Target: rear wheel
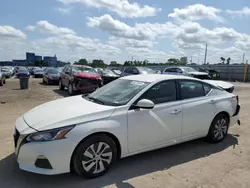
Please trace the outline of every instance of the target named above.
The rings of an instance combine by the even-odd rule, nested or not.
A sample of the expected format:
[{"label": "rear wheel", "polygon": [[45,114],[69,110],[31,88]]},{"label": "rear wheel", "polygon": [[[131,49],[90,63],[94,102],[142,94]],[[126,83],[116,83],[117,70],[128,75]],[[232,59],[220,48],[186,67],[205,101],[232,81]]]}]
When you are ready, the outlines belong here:
[{"label": "rear wheel", "polygon": [[88,178],[92,178],[100,176],[106,173],[114,163],[116,161],[117,155],[117,148],[115,143],[114,140],[107,136],[102,134],[98,135],[96,135],[92,136],[85,140],[80,144],[76,150],[72,160],[73,164],[73,167],[75,171],[79,176],[83,176]]},{"label": "rear wheel", "polygon": [[60,78],[59,83],[59,88],[60,90],[64,90],[65,87],[63,86],[62,81]]},{"label": "rear wheel", "polygon": [[224,114],[218,114],[214,119],[211,124],[207,137],[206,137],[208,141],[217,143],[218,142],[222,141],[226,136],[228,131],[229,123],[229,121],[228,117]]}]

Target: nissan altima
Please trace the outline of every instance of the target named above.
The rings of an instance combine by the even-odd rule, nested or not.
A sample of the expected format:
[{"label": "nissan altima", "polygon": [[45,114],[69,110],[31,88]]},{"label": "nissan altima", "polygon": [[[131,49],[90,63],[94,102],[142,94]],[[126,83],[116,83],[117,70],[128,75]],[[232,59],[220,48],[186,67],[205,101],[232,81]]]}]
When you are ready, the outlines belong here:
[{"label": "nissan altima", "polygon": [[195,139],[204,137],[209,141],[215,143],[222,141],[226,137],[229,127],[239,122],[239,116],[240,108],[238,96],[227,92],[216,86],[191,77],[172,75],[148,74],[150,75],[138,75],[122,77],[102,87],[86,97],[80,95],[52,101],[36,107],[17,119],[14,137],[16,159],[20,168],[26,171],[48,175],[66,173],[74,170],[78,175],[90,178],[102,175],[107,172],[117,159]]}]

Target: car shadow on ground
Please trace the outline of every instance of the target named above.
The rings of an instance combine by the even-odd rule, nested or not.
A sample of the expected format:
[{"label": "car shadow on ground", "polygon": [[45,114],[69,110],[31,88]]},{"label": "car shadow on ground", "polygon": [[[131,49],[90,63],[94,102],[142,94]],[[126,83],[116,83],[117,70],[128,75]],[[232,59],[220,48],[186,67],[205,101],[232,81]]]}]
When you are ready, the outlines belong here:
[{"label": "car shadow on ground", "polygon": [[49,176],[39,175],[22,171],[18,169],[14,154],[8,156],[0,161],[0,188],[12,188],[16,187],[21,188],[35,187],[37,188],[41,187],[66,188],[71,187],[78,188],[89,187],[93,188],[98,187],[102,187],[114,184],[119,188],[132,188],[133,186],[127,182],[125,182],[126,180],[154,172],[168,169],[175,166],[220,152],[228,148],[228,147],[238,145],[238,140],[234,135],[229,135],[223,142],[216,144],[211,144],[201,139],[170,147],[126,158],[119,161],[116,164],[108,173],[101,177],[94,179],[90,179],[90,180],[78,177],[74,174],[69,174]]},{"label": "car shadow on ground", "polygon": [[53,89],[53,93],[54,92],[59,95],[64,97],[68,97],[71,95],[69,95],[67,90],[66,89],[64,90],[57,89]]}]

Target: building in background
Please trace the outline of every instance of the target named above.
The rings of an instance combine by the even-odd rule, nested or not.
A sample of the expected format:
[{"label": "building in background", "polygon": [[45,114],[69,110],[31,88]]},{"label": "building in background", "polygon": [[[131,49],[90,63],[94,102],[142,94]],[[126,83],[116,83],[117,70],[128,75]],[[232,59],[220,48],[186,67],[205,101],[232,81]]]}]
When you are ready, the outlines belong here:
[{"label": "building in background", "polygon": [[35,55],[35,62],[38,61],[42,61],[42,56]]},{"label": "building in background", "polygon": [[53,57],[49,56],[45,56],[43,57],[43,61],[46,63],[48,63],[48,66],[51,67],[56,67],[57,65],[57,59],[56,55]]},{"label": "building in background", "polygon": [[34,65],[35,63],[35,53],[32,53],[26,52],[26,60],[29,66],[30,65]]}]

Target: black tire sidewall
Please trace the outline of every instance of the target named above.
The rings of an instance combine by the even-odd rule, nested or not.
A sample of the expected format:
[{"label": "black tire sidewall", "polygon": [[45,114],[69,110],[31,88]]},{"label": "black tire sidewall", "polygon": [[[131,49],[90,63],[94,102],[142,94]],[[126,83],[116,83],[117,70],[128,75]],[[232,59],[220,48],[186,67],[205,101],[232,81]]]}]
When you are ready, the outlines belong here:
[{"label": "black tire sidewall", "polygon": [[[104,134],[99,134],[101,135],[94,135],[90,137],[85,140],[77,147],[73,157],[73,167],[75,172],[80,176],[82,176],[88,178],[94,178],[102,175],[106,173],[115,162],[117,158],[117,148],[115,143],[113,139],[108,136]],[[85,171],[83,167],[82,166],[82,155],[89,146],[98,142],[103,142],[107,144],[111,147],[112,153],[112,159],[108,167],[103,171],[99,173],[95,174]]]},{"label": "black tire sidewall", "polygon": [[[211,142],[216,142],[214,143],[222,141],[227,135],[229,126],[229,120],[227,116],[223,114],[220,114],[216,116],[213,120],[210,127],[209,132],[207,136],[207,139]],[[216,122],[217,124],[218,120],[222,119],[222,118],[226,120],[227,124],[227,128],[226,132],[223,137],[224,138],[219,139],[215,137],[214,133]]]},{"label": "black tire sidewall", "polygon": [[62,83],[62,80],[60,78],[59,83],[59,88],[60,90],[64,90],[64,87]]}]

